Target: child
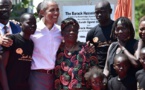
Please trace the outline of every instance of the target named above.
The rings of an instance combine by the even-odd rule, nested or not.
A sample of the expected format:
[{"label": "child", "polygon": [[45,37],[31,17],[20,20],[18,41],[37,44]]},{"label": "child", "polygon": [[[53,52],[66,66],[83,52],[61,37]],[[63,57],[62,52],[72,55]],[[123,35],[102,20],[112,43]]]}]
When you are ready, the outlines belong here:
[{"label": "child", "polygon": [[139,83],[139,88],[145,90],[145,47],[141,49],[140,56],[140,60],[139,60],[143,68],[143,69],[140,70],[136,72],[136,76],[137,80]]},{"label": "child", "polygon": [[90,80],[90,84],[92,85],[90,85],[92,89],[93,90],[106,90],[107,80],[104,75],[102,71],[103,70],[95,66],[93,67],[89,70],[90,71],[85,74],[85,78],[88,82],[88,85]]},{"label": "child", "polygon": [[114,63],[113,65],[115,70],[118,75],[118,76],[111,78],[108,82],[108,89],[111,90],[137,90],[137,84],[134,76],[132,74],[131,76],[129,71],[130,67],[130,63],[126,55],[124,54],[123,54],[120,53],[116,55],[114,59]]},{"label": "child", "polygon": [[4,64],[6,68],[6,72],[9,86],[10,90],[29,90],[28,78],[29,78],[30,69],[32,57],[33,48],[34,46],[32,40],[30,39],[30,35],[35,33],[36,27],[36,20],[33,14],[25,13],[20,18],[20,22],[22,26],[22,32],[20,32],[20,33],[8,36],[10,38],[13,40],[13,45],[8,48],[4,47],[4,51],[3,58]]}]

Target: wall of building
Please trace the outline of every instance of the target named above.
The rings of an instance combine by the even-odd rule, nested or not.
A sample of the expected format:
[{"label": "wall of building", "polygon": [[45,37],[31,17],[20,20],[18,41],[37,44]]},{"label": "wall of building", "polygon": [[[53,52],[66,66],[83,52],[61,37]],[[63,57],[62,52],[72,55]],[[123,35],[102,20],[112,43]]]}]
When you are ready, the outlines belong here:
[{"label": "wall of building", "polygon": [[[55,0],[59,3],[60,7],[60,11],[62,11],[62,6],[67,6],[72,5],[70,6],[75,5],[73,6],[78,5],[94,5],[99,1],[101,0]],[[111,4],[115,4],[113,5],[116,6],[117,2],[117,0],[108,0]],[[62,14],[60,14],[60,20],[59,21],[61,21]],[[57,22],[59,23],[61,22]],[[95,9],[94,8],[94,10],[95,10]],[[115,7],[114,7],[114,8],[115,8]]]}]

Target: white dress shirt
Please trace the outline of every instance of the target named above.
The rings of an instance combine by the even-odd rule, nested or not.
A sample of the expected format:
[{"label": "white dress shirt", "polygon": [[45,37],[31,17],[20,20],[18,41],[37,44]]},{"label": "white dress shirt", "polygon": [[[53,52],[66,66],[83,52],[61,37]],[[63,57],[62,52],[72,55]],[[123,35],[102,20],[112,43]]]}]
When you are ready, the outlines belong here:
[{"label": "white dress shirt", "polygon": [[[0,35],[4,36],[4,34],[5,30],[3,29],[5,25],[1,23],[0,24]],[[12,30],[11,29],[9,21],[6,25],[10,35],[11,33],[12,35]]]},{"label": "white dress shirt", "polygon": [[[0,24],[0,36],[4,36],[5,32],[4,27],[5,25],[1,23]],[[10,22],[9,21],[6,25],[10,35],[11,33],[12,35],[12,31],[10,26]],[[0,45],[0,53],[2,53],[2,49],[3,49]]]},{"label": "white dress shirt", "polygon": [[36,32],[32,35],[31,36],[32,41],[33,39],[34,44],[34,48],[32,58],[33,60],[32,61],[31,70],[43,69],[48,70],[54,69],[55,65],[56,58],[56,54],[61,42],[61,37],[60,26],[59,26],[55,24],[54,25],[50,31],[45,25],[42,20],[37,23],[37,28]]}]

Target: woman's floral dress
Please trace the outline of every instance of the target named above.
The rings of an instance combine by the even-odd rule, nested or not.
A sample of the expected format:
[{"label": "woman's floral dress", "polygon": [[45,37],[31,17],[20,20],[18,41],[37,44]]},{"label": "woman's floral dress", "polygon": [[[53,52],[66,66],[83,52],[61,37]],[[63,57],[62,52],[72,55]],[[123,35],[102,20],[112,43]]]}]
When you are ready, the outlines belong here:
[{"label": "woman's floral dress", "polygon": [[93,66],[97,64],[98,62],[97,58],[95,57],[97,56],[93,56],[90,54],[85,54],[80,51],[82,50],[81,45],[78,51],[70,52],[73,54],[69,55],[68,56],[68,51],[66,50],[59,50],[58,53],[56,62],[55,73],[56,78],[55,81],[55,89],[58,90],[72,90],[72,88],[80,88],[80,90],[86,90],[87,88],[87,82],[85,80],[84,76],[85,72],[87,72],[91,66]]}]

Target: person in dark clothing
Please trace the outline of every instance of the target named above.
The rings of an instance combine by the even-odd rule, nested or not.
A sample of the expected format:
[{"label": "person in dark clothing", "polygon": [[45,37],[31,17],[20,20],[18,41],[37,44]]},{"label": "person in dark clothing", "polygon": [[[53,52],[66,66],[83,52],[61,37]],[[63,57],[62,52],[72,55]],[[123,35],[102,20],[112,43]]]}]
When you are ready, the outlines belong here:
[{"label": "person in dark clothing", "polygon": [[5,46],[2,60],[3,59],[5,67],[6,67],[6,72],[8,81],[9,89],[12,90],[29,90],[28,78],[29,78],[31,64],[33,49],[34,45],[31,39],[30,40],[30,35],[35,33],[36,27],[36,20],[33,14],[26,13],[22,15],[20,19],[20,22],[22,26],[22,32],[16,34],[12,34],[7,37],[10,38],[14,41],[13,42],[12,46],[6,48]]},{"label": "person in dark clothing", "polygon": [[137,82],[135,77],[129,72],[130,66],[130,62],[128,58],[125,54],[120,53],[118,54],[114,57],[114,62],[113,66],[117,74],[117,76],[112,78],[108,81],[108,90],[137,90]]},{"label": "person in dark clothing", "polygon": [[[19,33],[21,30],[19,26],[14,24],[14,23],[9,21],[11,9],[12,8],[12,4],[11,0],[0,0],[0,45],[11,46],[10,45],[12,44],[12,40],[7,38],[8,37],[4,37],[6,36],[4,35],[11,34]],[[3,63],[1,59],[2,57],[3,50],[2,46],[0,46],[0,90],[9,90],[8,88],[7,81],[6,77]],[[6,41],[5,43],[3,42]],[[4,28],[5,27],[7,28]]]},{"label": "person in dark clothing", "polygon": [[145,33],[145,16],[144,16],[140,18],[139,25],[139,29],[138,30],[140,39],[139,39],[137,51],[136,51],[135,55],[138,60],[143,68],[140,70],[136,72],[136,76],[137,80],[139,83],[139,88],[142,89],[142,88],[145,89],[145,82],[144,79],[145,81],[144,74],[145,76],[145,72],[144,69],[145,71],[145,66],[144,61],[145,63],[144,59],[145,55],[145,47],[144,49],[145,45],[145,36],[144,38],[145,34],[144,31]]},{"label": "person in dark clothing", "polygon": [[136,78],[139,84],[139,88],[145,90],[145,47],[141,49],[140,54],[140,59],[139,60],[143,68],[143,69],[137,71],[136,74]]},{"label": "person in dark clothing", "polygon": [[117,42],[113,42],[110,46],[107,53],[107,57],[105,67],[103,71],[104,75],[109,78],[108,79],[108,80],[113,77],[116,77],[117,75],[117,74],[113,66],[114,62],[114,58],[116,54],[122,53],[126,55],[131,64],[131,69],[129,71],[135,78],[135,73],[138,69],[137,67],[138,65],[136,57],[135,58],[134,54],[136,51],[138,41],[135,39],[134,38],[135,33],[134,30],[133,26],[131,22],[128,18],[124,17],[121,17],[119,18],[114,22],[111,35],[112,37],[117,39],[118,40]]},{"label": "person in dark clothing", "polygon": [[102,69],[104,69],[106,59],[107,53],[108,48],[110,44],[114,41],[117,41],[115,40],[110,37],[111,33],[112,26],[114,22],[115,21],[111,20],[110,15],[111,17],[112,10],[109,2],[107,1],[100,1],[102,2],[98,2],[95,7],[95,11],[96,19],[98,20],[99,24],[90,30],[87,34],[86,41],[90,41],[90,43],[93,43],[95,47],[96,53],[97,51],[98,62],[98,66]]}]

